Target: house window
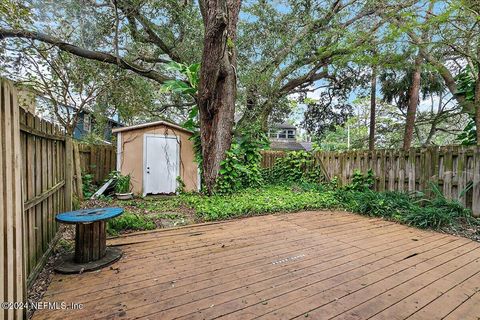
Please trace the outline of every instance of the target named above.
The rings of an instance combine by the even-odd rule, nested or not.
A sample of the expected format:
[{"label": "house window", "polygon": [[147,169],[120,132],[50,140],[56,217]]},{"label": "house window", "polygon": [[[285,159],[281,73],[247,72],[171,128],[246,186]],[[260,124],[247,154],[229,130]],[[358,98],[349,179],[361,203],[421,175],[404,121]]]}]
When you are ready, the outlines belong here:
[{"label": "house window", "polygon": [[90,132],[91,130],[91,124],[90,115],[86,114],[84,114],[83,121],[83,128],[85,132]]},{"label": "house window", "polygon": [[295,131],[293,130],[288,130],[288,138],[290,139],[294,139],[295,137]]},{"label": "house window", "polygon": [[284,139],[287,137],[286,130],[283,130],[279,132],[279,138]]}]

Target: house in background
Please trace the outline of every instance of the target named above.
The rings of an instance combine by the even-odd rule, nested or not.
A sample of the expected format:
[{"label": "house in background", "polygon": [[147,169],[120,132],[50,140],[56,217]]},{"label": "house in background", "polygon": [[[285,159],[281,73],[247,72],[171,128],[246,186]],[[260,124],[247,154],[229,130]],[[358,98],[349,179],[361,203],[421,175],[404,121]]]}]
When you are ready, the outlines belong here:
[{"label": "house in background", "polygon": [[312,148],[312,143],[307,141],[299,141],[298,134],[298,130],[296,126],[284,123],[272,126],[269,130],[268,135],[270,142],[270,148],[273,150],[295,151],[302,150],[310,151]]},{"label": "house in background", "polygon": [[[73,133],[73,138],[80,140],[90,133],[91,133],[93,127],[95,123],[95,118],[91,113],[86,111],[82,111],[79,115],[79,119]],[[124,127],[124,125],[118,121],[118,116],[114,116],[116,117],[108,118],[103,135],[103,140],[106,142],[111,142],[112,138],[112,130],[118,128]]]},{"label": "house in background", "polygon": [[[49,98],[41,95],[31,90],[20,87],[18,95],[19,97],[19,106],[33,114],[35,114],[48,121],[63,127],[62,125],[54,115],[50,109]],[[95,119],[92,113],[86,110],[84,111],[80,111],[78,115],[78,120],[73,132],[73,138],[80,140],[91,133],[95,123]],[[112,130],[116,128],[120,128],[125,126],[119,121],[117,114],[115,116],[108,119],[106,124],[104,133],[102,138],[106,143],[110,143],[112,139]],[[76,107],[61,104],[59,112],[67,117],[68,113],[73,114],[77,113]]]}]

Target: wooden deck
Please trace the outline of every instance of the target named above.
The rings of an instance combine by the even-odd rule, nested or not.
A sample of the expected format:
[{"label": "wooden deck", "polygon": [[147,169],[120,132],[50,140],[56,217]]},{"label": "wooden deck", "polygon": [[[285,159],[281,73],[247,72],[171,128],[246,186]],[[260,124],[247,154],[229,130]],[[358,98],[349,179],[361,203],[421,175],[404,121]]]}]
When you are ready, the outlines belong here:
[{"label": "wooden deck", "polygon": [[33,319],[185,319],[290,319],[294,318],[325,319],[480,319],[480,244],[466,239],[429,231],[424,231],[377,219],[371,219],[356,215],[336,212],[304,212],[292,214],[263,216],[212,224],[196,225],[183,228],[134,234],[112,240],[109,244],[121,246],[125,254],[121,260],[110,267],[101,271],[76,275],[55,275],[43,301],[54,302],[72,302],[85,304],[83,310],[38,310]]}]

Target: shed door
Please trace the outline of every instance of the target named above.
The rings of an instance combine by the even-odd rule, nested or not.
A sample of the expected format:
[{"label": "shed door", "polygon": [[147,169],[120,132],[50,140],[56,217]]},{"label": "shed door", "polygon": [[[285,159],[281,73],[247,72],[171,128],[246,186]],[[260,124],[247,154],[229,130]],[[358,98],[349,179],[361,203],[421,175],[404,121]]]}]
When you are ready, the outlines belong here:
[{"label": "shed door", "polygon": [[176,179],[179,174],[179,145],[177,139],[174,137],[146,135],[145,138],[145,154],[144,177],[144,188],[143,193],[146,194],[172,193],[176,191],[177,184]]}]

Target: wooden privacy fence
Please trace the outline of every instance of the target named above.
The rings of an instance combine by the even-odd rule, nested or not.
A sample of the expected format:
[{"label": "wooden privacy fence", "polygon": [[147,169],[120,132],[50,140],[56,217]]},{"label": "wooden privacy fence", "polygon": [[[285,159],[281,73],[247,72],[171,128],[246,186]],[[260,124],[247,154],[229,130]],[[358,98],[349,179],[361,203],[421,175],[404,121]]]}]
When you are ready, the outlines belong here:
[{"label": "wooden privacy fence", "polygon": [[[401,150],[352,151],[344,152],[316,152],[315,157],[322,161],[326,171],[330,177],[337,177],[341,185],[348,184],[356,170],[363,172],[372,169],[375,175],[375,191],[423,191],[428,192],[430,182],[438,185],[447,199],[455,199],[471,209],[475,216],[480,216],[480,147],[447,146],[443,147],[413,148],[406,152]],[[273,166],[276,158],[285,156],[285,152],[265,151],[262,160],[262,167],[268,168]]]},{"label": "wooden privacy fence", "polygon": [[89,173],[93,175],[93,180],[95,184],[100,184],[107,178],[110,173],[116,169],[116,149],[114,146],[106,145],[98,145],[78,144],[78,148],[80,157],[80,163],[81,171],[85,173]]},{"label": "wooden privacy fence", "polygon": [[[56,214],[63,211],[71,210],[73,165],[72,160],[72,140],[64,134],[61,129],[19,108],[17,102],[17,93],[11,83],[0,79],[1,94],[0,109],[0,225],[0,276],[3,285],[0,285],[0,301],[20,302],[25,300],[26,289],[34,280],[46,261],[55,241],[57,233]],[[0,310],[0,319],[23,319],[24,309],[12,310]]]},{"label": "wooden privacy fence", "polygon": [[[13,302],[24,301],[26,292],[24,255],[23,250],[24,244],[23,229],[24,223],[21,181],[21,157],[19,112],[15,90],[10,83],[0,79],[0,233],[0,302]],[[22,319],[24,310],[5,310],[0,307],[0,319]]]},{"label": "wooden privacy fence", "polygon": [[[20,109],[20,126],[21,132],[20,136],[22,155],[22,172],[24,211],[24,235],[27,279],[29,286],[43,266],[52,248],[53,240],[57,233],[57,224],[55,220],[55,214],[71,209],[71,205],[65,203],[71,203],[72,193],[71,183],[72,179],[72,158],[65,155],[72,154],[72,142],[70,138],[66,138],[62,130],[58,127],[50,123]],[[65,183],[70,180],[70,184]]]}]

